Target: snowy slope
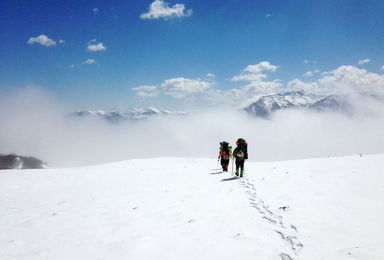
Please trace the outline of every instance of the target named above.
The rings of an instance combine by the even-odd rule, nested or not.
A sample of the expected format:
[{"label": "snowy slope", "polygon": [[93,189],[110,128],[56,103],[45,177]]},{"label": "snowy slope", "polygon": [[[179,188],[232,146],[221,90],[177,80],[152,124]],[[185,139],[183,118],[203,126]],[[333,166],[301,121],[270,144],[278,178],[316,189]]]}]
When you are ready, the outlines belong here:
[{"label": "snowy slope", "polygon": [[382,220],[384,216],[382,200],[384,196],[383,172],[384,166],[384,155],[357,156],[265,163],[246,162],[246,178],[234,179],[230,173],[215,173],[216,163],[215,159],[165,158],[132,160],[96,166],[79,168],[34,170],[7,170],[0,172],[0,259],[384,259],[384,241]]}]

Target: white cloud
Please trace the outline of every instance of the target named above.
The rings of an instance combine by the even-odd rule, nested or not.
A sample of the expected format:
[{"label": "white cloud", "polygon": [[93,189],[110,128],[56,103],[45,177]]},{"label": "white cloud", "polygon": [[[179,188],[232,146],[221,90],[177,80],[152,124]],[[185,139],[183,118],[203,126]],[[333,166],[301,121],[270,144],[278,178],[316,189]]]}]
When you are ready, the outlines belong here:
[{"label": "white cloud", "polygon": [[313,64],[317,64],[317,61],[313,60],[304,60],[304,63],[307,64],[312,63]]},{"label": "white cloud", "polygon": [[213,94],[209,88],[214,84],[212,80],[192,79],[180,77],[165,80],[159,85],[144,85],[137,87],[131,89],[136,92],[137,96],[142,97],[155,97],[162,93],[177,99],[182,99],[189,98],[196,95],[201,95],[198,97],[203,97],[204,95],[209,96]]},{"label": "white cloud", "polygon": [[59,42],[59,44],[64,44],[65,42],[66,41],[61,39],[57,42]]},{"label": "white cloud", "polygon": [[268,61],[264,61],[254,65],[248,65],[244,70],[245,72],[256,73],[260,73],[266,71],[275,71],[278,67],[269,63]]},{"label": "white cloud", "polygon": [[47,47],[54,46],[56,45],[56,41],[55,41],[51,39],[45,35],[40,35],[36,37],[30,37],[28,41],[26,42],[29,44],[33,44],[37,43]]},{"label": "white cloud", "polygon": [[154,97],[158,96],[158,87],[153,85],[144,85],[137,87],[131,89],[136,92],[137,96],[142,97]]},{"label": "white cloud", "polygon": [[362,59],[364,60],[359,60],[358,63],[359,65],[363,65],[369,63],[370,61],[370,59]]},{"label": "white cloud", "polygon": [[287,83],[287,90],[290,90],[297,91],[303,90],[307,93],[321,93],[321,90],[318,83],[316,82],[304,82],[298,79],[293,79]]},{"label": "white cloud", "polygon": [[381,70],[384,70],[384,64],[381,68]]},{"label": "white cloud", "polygon": [[96,14],[100,12],[99,8],[93,8],[93,13]]},{"label": "white cloud", "polygon": [[[305,76],[312,76],[319,74],[320,78],[316,80],[305,82],[298,79],[294,79],[285,84],[278,79],[271,80],[267,80],[266,71],[275,71],[278,67],[266,62],[267,63],[247,66],[240,75],[233,77],[231,81],[249,81],[246,85],[241,87],[232,89],[224,94],[227,98],[239,103],[245,101],[244,104],[251,100],[255,100],[262,95],[285,92],[294,90],[298,91],[303,90],[308,93],[320,94],[339,93],[343,94],[348,93],[356,93],[370,95],[375,95],[384,97],[384,75],[373,73],[363,69],[353,66],[341,66],[332,71],[322,73],[317,69],[307,72]],[[384,70],[384,66],[381,68]]]},{"label": "white cloud", "polygon": [[69,65],[69,68],[75,68],[75,66],[76,65],[73,64]]},{"label": "white cloud", "polygon": [[270,81],[266,81],[267,75],[262,72],[273,72],[277,70],[279,66],[272,65],[269,61],[264,61],[254,65],[249,65],[243,70],[241,74],[232,78],[231,81],[249,81],[249,83],[243,87],[232,89],[228,92],[229,97],[233,99],[238,100],[251,99],[258,95],[268,94],[278,92],[283,85],[281,81],[277,79]]},{"label": "white cloud", "polygon": [[249,65],[243,70],[241,74],[232,78],[231,81],[261,81],[267,77],[266,75],[261,72],[270,71],[275,71],[278,67],[269,63],[268,61],[264,61],[254,65]]},{"label": "white cloud", "polygon": [[254,73],[247,73],[243,74],[236,76],[231,79],[231,81],[261,81],[268,76],[264,75],[266,74],[258,73],[260,74]]},{"label": "white cloud", "polygon": [[279,90],[283,85],[281,81],[277,79],[276,80],[270,81],[253,81],[242,89],[249,93],[248,95],[251,95],[266,94],[279,92]]},{"label": "white cloud", "polygon": [[312,77],[316,75],[314,74],[317,74],[321,72],[321,71],[316,69],[312,71],[308,71],[302,75],[305,77]]},{"label": "white cloud", "polygon": [[260,96],[269,94],[274,93],[279,93],[283,86],[283,83],[277,79],[272,81],[253,81],[246,85],[242,87],[229,90],[226,94],[228,99],[232,99],[232,102],[239,103],[243,103],[242,105],[251,103]]},{"label": "white cloud", "polygon": [[273,15],[270,14],[267,14],[266,13],[265,18],[269,18]]},{"label": "white cloud", "polygon": [[97,62],[95,61],[97,60],[93,59],[90,58],[86,60],[81,63],[82,64],[94,64]]},{"label": "white cloud", "polygon": [[315,74],[311,71],[308,71],[302,75],[305,77],[313,77],[314,75]]},{"label": "white cloud", "polygon": [[209,74],[206,74],[206,77],[210,78],[214,78],[215,76],[215,75],[211,73],[207,73]]},{"label": "white cloud", "polygon": [[[354,93],[384,96],[384,75],[377,74],[354,66],[347,65],[343,65],[332,71],[323,73],[320,79],[310,82],[304,82],[298,79],[291,80],[287,83],[286,90],[303,90],[309,93],[322,94],[335,93]],[[315,70],[314,73],[318,73],[321,71]]]},{"label": "white cloud", "polygon": [[160,84],[153,86],[140,86],[133,89],[141,97],[154,97],[163,94],[170,96],[177,99],[186,99],[189,101],[194,101],[205,102],[211,104],[219,104],[224,103],[238,106],[241,103],[245,104],[249,101],[255,101],[259,96],[277,93],[281,93],[294,90],[296,91],[303,90],[308,93],[318,94],[341,93],[351,93],[372,94],[384,97],[384,75],[369,72],[366,70],[351,66],[341,66],[332,71],[322,73],[317,69],[310,71],[313,75],[318,74],[319,78],[308,82],[298,79],[294,79],[286,83],[278,79],[268,79],[266,72],[271,72],[276,71],[278,67],[266,61],[254,65],[250,65],[243,69],[241,74],[232,78],[231,81],[245,81],[244,85],[228,90],[220,90],[211,87],[214,86],[213,75],[206,74],[205,79],[172,78],[164,81]]},{"label": "white cloud", "polygon": [[327,73],[324,73],[322,78],[318,80],[318,83],[332,91],[332,90],[343,91],[355,91],[362,94],[367,94],[384,95],[384,75],[368,72],[367,70],[358,68],[354,66],[348,66],[344,65],[337,68],[337,69]]},{"label": "white cloud", "polygon": [[176,4],[170,7],[168,3],[161,0],[156,0],[150,4],[148,12],[140,15],[141,20],[142,19],[156,19],[163,18],[165,19],[175,17],[186,17],[191,15],[192,13],[192,9],[188,9],[187,11],[184,4]]},{"label": "white cloud", "polygon": [[87,46],[87,50],[90,51],[94,52],[101,51],[105,51],[107,49],[104,45],[104,44],[100,42],[101,43],[94,44],[90,44]]},{"label": "white cloud", "polygon": [[207,89],[211,87],[213,83],[208,81],[206,81],[199,79],[189,79],[180,77],[178,78],[174,78],[165,80],[161,85],[162,91],[163,89],[164,94],[171,96],[178,99],[182,99],[190,96],[196,94],[200,94],[204,93]]}]

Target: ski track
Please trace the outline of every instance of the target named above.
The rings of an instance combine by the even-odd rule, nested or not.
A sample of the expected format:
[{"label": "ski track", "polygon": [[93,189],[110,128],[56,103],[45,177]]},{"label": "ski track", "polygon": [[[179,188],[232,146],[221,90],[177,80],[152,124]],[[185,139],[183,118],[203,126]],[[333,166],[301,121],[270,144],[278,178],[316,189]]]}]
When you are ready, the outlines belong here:
[{"label": "ski track", "polygon": [[290,249],[290,253],[284,252],[280,252],[279,256],[280,256],[282,260],[294,260],[298,259],[298,255],[301,250],[303,246],[298,237],[298,233],[296,225],[285,223],[283,216],[277,213],[272,211],[265,201],[260,198],[257,193],[255,185],[247,178],[241,178],[239,182],[244,189],[249,198],[249,202],[252,207],[256,209],[264,220],[268,222],[268,224],[272,225],[274,230],[279,236],[283,240],[289,245]]}]

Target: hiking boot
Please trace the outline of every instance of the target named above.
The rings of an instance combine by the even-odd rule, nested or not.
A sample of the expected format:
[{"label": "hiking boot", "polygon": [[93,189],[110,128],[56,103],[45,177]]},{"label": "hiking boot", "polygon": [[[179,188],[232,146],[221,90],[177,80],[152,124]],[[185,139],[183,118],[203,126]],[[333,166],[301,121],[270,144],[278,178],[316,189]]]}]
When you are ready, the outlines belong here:
[{"label": "hiking boot", "polygon": [[239,170],[237,169],[235,173],[236,176],[239,176]]},{"label": "hiking boot", "polygon": [[243,177],[244,173],[244,172],[243,168],[240,173],[240,177]]}]

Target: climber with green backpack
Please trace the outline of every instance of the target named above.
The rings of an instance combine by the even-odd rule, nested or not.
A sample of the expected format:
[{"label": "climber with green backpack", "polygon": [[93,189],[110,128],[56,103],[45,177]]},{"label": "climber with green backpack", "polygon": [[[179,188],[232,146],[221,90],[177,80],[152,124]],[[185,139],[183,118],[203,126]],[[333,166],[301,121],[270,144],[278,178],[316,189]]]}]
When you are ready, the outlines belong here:
[{"label": "climber with green backpack", "polygon": [[[235,161],[236,165],[236,173],[235,171],[236,176],[238,176],[243,177],[244,173],[244,163],[246,159],[248,159],[247,147],[248,143],[242,138],[239,138],[236,143],[237,147],[235,148],[233,152],[233,157],[237,160]],[[239,171],[240,168],[240,173]]]}]

